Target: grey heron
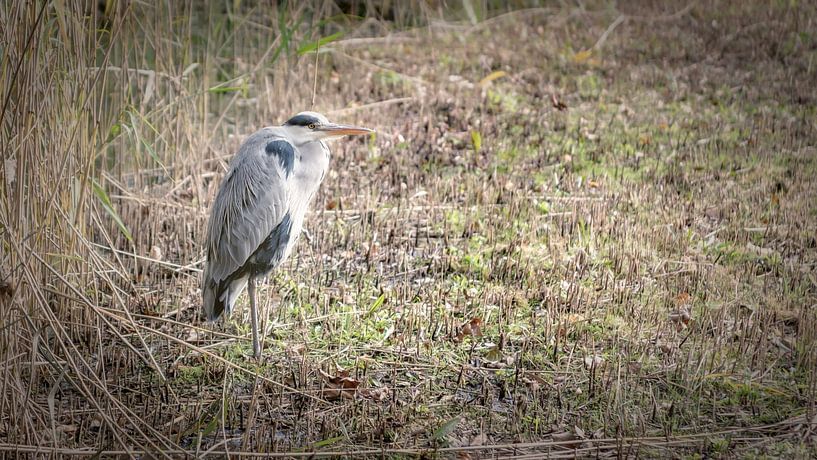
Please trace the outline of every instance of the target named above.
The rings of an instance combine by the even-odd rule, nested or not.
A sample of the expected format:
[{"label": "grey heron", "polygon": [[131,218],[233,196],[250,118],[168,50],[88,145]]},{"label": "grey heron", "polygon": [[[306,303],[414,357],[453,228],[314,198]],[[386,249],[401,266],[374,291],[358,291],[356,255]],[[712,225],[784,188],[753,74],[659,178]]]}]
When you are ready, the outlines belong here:
[{"label": "grey heron", "polygon": [[330,153],[325,140],[346,135],[359,135],[371,133],[370,129],[331,123],[325,116],[314,112],[301,112],[288,120],[282,126],[266,127],[250,135],[241,145],[220,185],[212,207],[208,225],[206,242],[207,262],[201,285],[204,310],[207,320],[214,321],[224,313],[230,313],[238,297],[246,285],[249,297],[254,356],[260,358],[261,348],[258,334],[258,314],[256,304],[256,281],[266,276],[284,261],[291,252],[301,232],[305,214],[329,167]]}]

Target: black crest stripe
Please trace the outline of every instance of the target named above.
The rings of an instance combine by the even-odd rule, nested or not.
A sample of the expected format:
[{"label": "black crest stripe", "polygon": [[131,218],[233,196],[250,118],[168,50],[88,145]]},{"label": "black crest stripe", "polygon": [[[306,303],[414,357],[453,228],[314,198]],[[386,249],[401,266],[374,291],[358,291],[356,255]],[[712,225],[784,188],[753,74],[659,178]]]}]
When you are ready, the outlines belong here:
[{"label": "black crest stripe", "polygon": [[313,123],[319,123],[320,121],[319,119],[310,115],[300,114],[291,118],[285,123],[286,125],[301,126],[307,126]]}]

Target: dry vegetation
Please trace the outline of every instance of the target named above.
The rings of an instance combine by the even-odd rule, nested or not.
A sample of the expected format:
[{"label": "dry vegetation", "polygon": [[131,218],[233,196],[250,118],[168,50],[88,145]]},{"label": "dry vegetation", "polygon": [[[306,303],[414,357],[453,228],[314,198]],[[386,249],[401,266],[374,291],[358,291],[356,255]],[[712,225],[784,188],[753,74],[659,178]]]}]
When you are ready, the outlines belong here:
[{"label": "dry vegetation", "polygon": [[[2,85],[0,204],[0,451],[19,455],[104,454],[169,456],[278,451],[288,456],[479,457],[690,456],[809,457],[817,453],[817,10],[806,1],[737,2],[625,2],[627,10],[596,2],[547,2],[529,10],[465,1],[447,8],[434,1],[374,8],[370,2],[322,2],[283,8],[251,2],[102,2],[99,10],[70,1],[2,2]],[[244,307],[224,329],[201,323],[198,285],[206,213],[231,155],[246,134],[311,106],[335,119],[377,128],[376,137],[335,143],[333,163],[295,257],[261,290],[266,314],[265,357],[253,361]]]}]

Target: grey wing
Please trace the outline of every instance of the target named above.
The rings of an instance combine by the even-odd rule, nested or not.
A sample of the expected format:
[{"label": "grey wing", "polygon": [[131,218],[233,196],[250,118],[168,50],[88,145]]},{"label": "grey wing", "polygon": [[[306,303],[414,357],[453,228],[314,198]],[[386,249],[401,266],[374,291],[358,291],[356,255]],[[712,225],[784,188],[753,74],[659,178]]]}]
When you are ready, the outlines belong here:
[{"label": "grey wing", "polygon": [[208,255],[207,278],[216,283],[223,281],[243,266],[249,258],[282,220],[287,213],[288,199],[286,180],[291,170],[294,159],[294,147],[285,140],[266,137],[261,139],[248,139],[242,146],[220,188],[213,206],[208,229],[207,249]]}]

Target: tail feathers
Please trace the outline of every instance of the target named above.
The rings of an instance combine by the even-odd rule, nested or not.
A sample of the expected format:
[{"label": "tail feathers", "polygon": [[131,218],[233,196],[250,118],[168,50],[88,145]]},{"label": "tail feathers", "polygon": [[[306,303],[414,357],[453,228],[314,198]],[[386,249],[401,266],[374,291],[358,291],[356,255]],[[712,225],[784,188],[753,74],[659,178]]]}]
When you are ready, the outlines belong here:
[{"label": "tail feathers", "polygon": [[247,277],[235,280],[225,280],[218,283],[211,279],[205,279],[202,291],[204,312],[208,321],[215,321],[226,311],[228,315],[231,312],[236,300],[246,286],[247,282]]},{"label": "tail feathers", "polygon": [[211,280],[207,280],[203,283],[202,290],[203,304],[205,316],[208,321],[214,321],[220,317],[226,307],[223,302],[219,300],[218,284]]}]

